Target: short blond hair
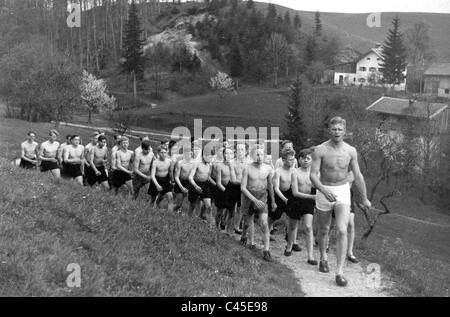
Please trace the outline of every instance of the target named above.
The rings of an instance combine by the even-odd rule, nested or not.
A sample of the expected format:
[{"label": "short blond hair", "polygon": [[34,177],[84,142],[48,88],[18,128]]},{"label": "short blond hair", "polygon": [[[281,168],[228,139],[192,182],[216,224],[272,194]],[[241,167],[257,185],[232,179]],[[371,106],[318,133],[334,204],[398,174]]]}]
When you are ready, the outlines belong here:
[{"label": "short blond hair", "polygon": [[345,128],[346,126],[346,120],[339,116],[334,116],[336,117],[332,117],[329,121],[328,126],[329,129],[332,125],[342,124]]}]

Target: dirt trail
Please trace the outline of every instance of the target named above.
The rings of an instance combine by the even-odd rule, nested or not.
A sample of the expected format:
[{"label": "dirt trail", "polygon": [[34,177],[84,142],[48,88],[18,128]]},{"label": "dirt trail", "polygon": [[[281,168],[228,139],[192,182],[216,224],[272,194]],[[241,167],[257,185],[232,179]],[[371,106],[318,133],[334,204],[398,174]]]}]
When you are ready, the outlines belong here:
[{"label": "dirt trail", "polygon": [[[302,252],[293,252],[290,257],[284,256],[284,250],[286,243],[282,235],[275,235],[276,242],[271,242],[270,250],[273,258],[293,271],[307,297],[387,297],[396,296],[395,283],[389,276],[381,273],[379,283],[374,279],[376,272],[367,273],[366,270],[369,263],[363,260],[362,263],[354,264],[347,261],[344,271],[344,274],[349,284],[345,287],[338,287],[335,283],[335,271],[336,259],[334,254],[335,250],[331,247],[328,256],[328,260],[330,269],[330,273],[322,273],[318,271],[318,266],[312,266],[306,263],[307,258],[305,244],[301,240],[301,236],[299,243],[302,249]],[[315,259],[319,259],[319,253],[318,248],[314,248]],[[262,250],[264,245],[257,243],[257,247]],[[255,229],[255,237],[259,237],[260,233]]]}]

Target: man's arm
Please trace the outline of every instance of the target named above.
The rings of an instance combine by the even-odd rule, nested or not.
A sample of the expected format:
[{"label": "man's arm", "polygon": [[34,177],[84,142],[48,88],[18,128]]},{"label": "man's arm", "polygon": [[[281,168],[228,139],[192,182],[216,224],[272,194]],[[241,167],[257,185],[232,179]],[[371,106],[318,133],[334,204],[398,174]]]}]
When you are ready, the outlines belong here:
[{"label": "man's arm", "polygon": [[216,168],[216,182],[217,186],[221,191],[225,191],[227,189],[223,186],[222,181],[222,166],[220,165],[219,164]]},{"label": "man's arm", "polygon": [[201,192],[201,189],[196,183],[194,179],[194,176],[200,163],[198,162],[196,162],[189,175],[189,181],[192,185],[195,190],[198,191],[200,190]]},{"label": "man's arm", "polygon": [[93,147],[88,151],[86,159],[92,169],[95,173],[96,175],[101,174],[96,167],[94,163],[94,154],[95,148]]},{"label": "man's arm", "polygon": [[273,179],[273,186],[275,194],[282,199],[285,203],[287,202],[287,198],[282,194],[279,188],[280,178],[280,174],[281,174],[279,170],[277,169],[274,174]]},{"label": "man's arm", "polygon": [[360,171],[357,155],[357,153],[356,149],[352,147],[351,151],[350,152],[351,157],[350,164],[350,168],[353,173],[354,181],[356,186],[358,190],[361,195],[362,201],[362,205],[366,208],[370,208],[371,204],[367,197],[366,186],[363,175]]},{"label": "man's arm", "polygon": [[[22,159],[31,163],[35,164],[36,162],[36,160],[34,160],[30,159],[25,156],[25,148],[22,142],[21,147],[21,159]],[[38,157],[37,154],[36,157]]]},{"label": "man's arm", "polygon": [[175,182],[174,175],[174,171],[176,163],[176,159],[174,157],[171,161],[169,168],[169,175],[171,182]]},{"label": "man's arm", "polygon": [[179,178],[181,170],[181,161],[179,161],[175,164],[174,175],[174,180],[176,184],[177,184],[180,189],[182,189],[184,188],[181,183]]},{"label": "man's arm", "polygon": [[258,200],[248,191],[247,187],[248,177],[248,167],[245,167],[243,171],[243,173],[241,183],[241,192],[249,199],[253,202],[255,203]]},{"label": "man's arm", "polygon": [[[86,161],[85,160],[85,156],[84,151],[85,153],[85,149],[83,146],[83,150],[81,152],[80,158],[80,162]],[[84,164],[79,165],[81,166],[81,170],[83,176],[85,172],[85,168]]]},{"label": "man's arm", "polygon": [[274,194],[273,181],[273,171],[271,167],[270,170],[270,171],[267,177],[267,181],[269,193],[271,199],[272,205],[272,210],[275,210],[277,207],[275,200]]},{"label": "man's arm", "polygon": [[45,157],[44,154],[44,147],[45,149],[44,143],[40,143],[42,144],[39,147],[39,156],[41,161],[51,161],[51,159]]},{"label": "man's arm", "polygon": [[310,179],[314,187],[322,193],[328,201],[333,202],[337,201],[336,200],[336,196],[326,188],[322,184],[318,175],[320,171],[322,156],[321,150],[320,147],[316,147],[316,148],[312,155],[312,162],[310,175]]},{"label": "man's arm", "polygon": [[154,184],[157,187],[155,188],[159,188],[161,187],[157,181],[156,178],[156,166],[158,163],[158,161],[155,161],[153,165],[152,163],[151,176],[151,180]]}]

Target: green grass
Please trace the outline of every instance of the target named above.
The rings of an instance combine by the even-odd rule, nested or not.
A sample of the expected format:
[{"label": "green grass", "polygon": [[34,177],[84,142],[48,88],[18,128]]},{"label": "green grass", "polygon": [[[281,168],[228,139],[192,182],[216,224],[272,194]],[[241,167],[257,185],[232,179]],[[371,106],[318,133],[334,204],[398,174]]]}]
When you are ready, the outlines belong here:
[{"label": "green grass", "polygon": [[[35,172],[26,171],[10,165],[2,159],[0,163],[0,261],[0,296],[299,296],[303,295],[292,271],[278,263],[269,264],[262,260],[262,256],[242,247],[231,237],[218,236],[201,221],[184,215],[172,214],[162,210],[152,210],[145,200],[131,201],[121,196],[117,197],[89,188],[81,188],[74,184],[64,181],[57,181],[48,176]],[[67,275],[66,268],[69,263],[78,263],[81,268],[81,288],[68,288],[65,282]]]}]

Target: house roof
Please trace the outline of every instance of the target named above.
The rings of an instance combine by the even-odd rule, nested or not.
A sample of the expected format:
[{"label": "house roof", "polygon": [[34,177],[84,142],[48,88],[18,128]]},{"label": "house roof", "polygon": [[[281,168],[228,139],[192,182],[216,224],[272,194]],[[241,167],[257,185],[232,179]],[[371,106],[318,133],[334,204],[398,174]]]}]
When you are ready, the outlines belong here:
[{"label": "house roof", "polygon": [[375,53],[379,58],[382,58],[382,54],[381,56],[382,51],[382,47],[375,47],[377,48],[372,48],[368,51],[361,55],[356,61],[357,62],[358,62],[371,53]]},{"label": "house roof", "polygon": [[424,75],[431,75],[446,76],[450,76],[450,63],[432,63],[429,68],[425,71]]},{"label": "house roof", "polygon": [[[431,119],[441,113],[448,108],[448,105],[440,103],[428,103],[420,101],[413,101],[411,106],[408,99],[403,99],[387,97],[381,97],[376,101],[366,108],[366,110],[371,111],[393,115],[400,116],[407,116],[419,118],[426,118]],[[429,112],[428,109],[428,104],[429,106]]]}]

